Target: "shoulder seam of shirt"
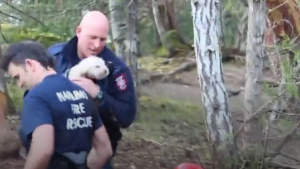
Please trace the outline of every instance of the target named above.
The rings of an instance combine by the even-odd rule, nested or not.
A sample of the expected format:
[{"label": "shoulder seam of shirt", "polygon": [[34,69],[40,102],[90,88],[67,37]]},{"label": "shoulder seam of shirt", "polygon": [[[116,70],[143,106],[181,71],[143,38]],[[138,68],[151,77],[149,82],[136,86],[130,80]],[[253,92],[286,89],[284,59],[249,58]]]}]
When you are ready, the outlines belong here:
[{"label": "shoulder seam of shirt", "polygon": [[55,44],[48,48],[48,52],[52,55],[55,56],[61,52],[62,52],[63,49],[66,43],[67,42],[61,42],[63,43],[59,43]]}]

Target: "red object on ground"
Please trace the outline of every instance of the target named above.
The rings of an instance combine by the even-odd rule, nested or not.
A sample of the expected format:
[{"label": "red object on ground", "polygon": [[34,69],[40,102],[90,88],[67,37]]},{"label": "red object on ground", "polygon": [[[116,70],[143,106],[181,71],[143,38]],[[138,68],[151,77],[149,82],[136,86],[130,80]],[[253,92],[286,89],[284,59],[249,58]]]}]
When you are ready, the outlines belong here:
[{"label": "red object on ground", "polygon": [[192,163],[183,163],[175,167],[175,169],[205,169],[200,165]]}]

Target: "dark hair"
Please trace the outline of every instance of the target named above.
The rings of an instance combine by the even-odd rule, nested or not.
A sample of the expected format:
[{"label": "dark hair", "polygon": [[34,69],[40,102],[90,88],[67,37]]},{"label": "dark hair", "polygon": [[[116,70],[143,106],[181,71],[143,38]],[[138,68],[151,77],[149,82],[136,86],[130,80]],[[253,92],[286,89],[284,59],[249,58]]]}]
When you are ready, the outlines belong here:
[{"label": "dark hair", "polygon": [[54,57],[50,55],[44,47],[39,43],[34,41],[29,40],[23,41],[15,43],[10,45],[3,56],[1,64],[1,68],[6,72],[10,63],[13,63],[17,65],[25,64],[25,59],[30,59],[38,61],[43,67],[48,68],[54,68]]}]

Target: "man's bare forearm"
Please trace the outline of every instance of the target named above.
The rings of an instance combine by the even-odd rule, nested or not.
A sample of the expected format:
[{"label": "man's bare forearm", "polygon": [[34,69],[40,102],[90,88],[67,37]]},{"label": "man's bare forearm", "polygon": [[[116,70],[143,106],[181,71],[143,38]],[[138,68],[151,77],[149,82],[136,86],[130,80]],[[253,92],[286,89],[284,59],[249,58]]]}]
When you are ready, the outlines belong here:
[{"label": "man's bare forearm", "polygon": [[47,168],[52,156],[54,144],[53,145],[54,140],[53,133],[54,129],[52,125],[41,125],[35,129],[32,135],[32,138],[30,150],[26,159],[26,161],[24,169],[47,169]]},{"label": "man's bare forearm", "polygon": [[88,156],[87,163],[88,167],[91,169],[98,169],[103,167],[107,161],[111,156],[111,155],[110,151],[106,148],[102,149],[102,150],[97,152],[93,147],[92,150],[90,152]]},{"label": "man's bare forearm", "polygon": [[50,154],[46,154],[42,153],[37,150],[31,149],[26,159],[26,161],[24,169],[47,169],[49,162],[50,162],[51,156]]}]

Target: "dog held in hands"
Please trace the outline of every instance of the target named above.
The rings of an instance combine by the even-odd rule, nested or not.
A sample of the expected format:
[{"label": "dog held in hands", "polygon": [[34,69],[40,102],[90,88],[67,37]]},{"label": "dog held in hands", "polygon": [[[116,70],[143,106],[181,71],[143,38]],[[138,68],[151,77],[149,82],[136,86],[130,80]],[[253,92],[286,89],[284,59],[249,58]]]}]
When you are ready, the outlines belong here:
[{"label": "dog held in hands", "polygon": [[101,80],[108,76],[110,72],[110,71],[107,64],[102,58],[95,56],[91,56],[86,58],[81,61],[76,65],[71,68],[65,72],[64,76],[70,79],[74,79],[76,78],[83,77],[95,80]]}]

